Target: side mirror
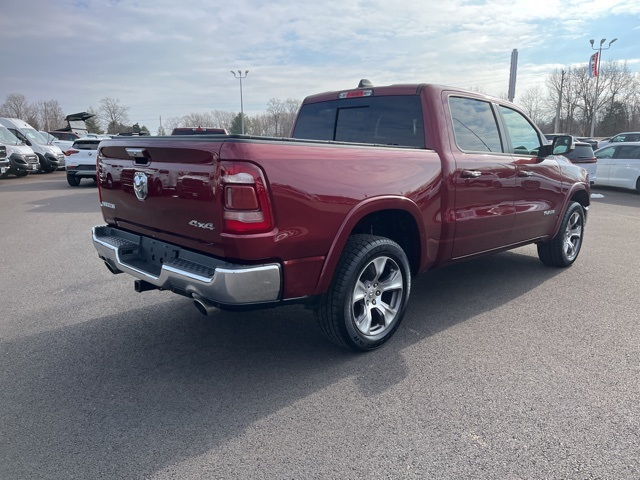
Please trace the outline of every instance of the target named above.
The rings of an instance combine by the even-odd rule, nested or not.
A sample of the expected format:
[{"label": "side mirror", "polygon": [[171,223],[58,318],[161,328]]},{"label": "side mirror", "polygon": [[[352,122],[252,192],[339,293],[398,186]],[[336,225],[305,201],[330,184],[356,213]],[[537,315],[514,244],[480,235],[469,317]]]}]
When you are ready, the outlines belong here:
[{"label": "side mirror", "polygon": [[554,138],[551,144],[542,145],[539,149],[537,159],[543,159],[551,155],[563,155],[575,149],[575,145],[572,136],[566,135],[559,135]]},{"label": "side mirror", "polygon": [[575,149],[575,146],[573,141],[573,137],[568,135],[562,135],[555,137],[552,143],[552,150],[553,154],[558,155],[563,155]]}]

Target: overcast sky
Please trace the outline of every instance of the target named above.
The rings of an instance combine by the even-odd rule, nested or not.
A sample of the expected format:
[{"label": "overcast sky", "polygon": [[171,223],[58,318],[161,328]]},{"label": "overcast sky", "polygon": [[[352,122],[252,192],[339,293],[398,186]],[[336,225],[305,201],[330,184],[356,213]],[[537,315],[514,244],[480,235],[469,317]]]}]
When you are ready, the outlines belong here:
[{"label": "overcast sky", "polygon": [[133,0],[3,0],[0,28],[0,104],[11,93],[24,94],[29,102],[57,99],[66,115],[98,107],[101,98],[110,97],[129,107],[130,124],[146,125],[154,135],[162,119],[213,110],[240,111],[240,84],[229,71],[250,71],[243,83],[244,112],[250,115],[264,112],[270,98],[301,100],[309,94],[355,87],[362,77],[378,85],[394,83],[438,83],[466,88],[473,87],[495,96],[507,94],[512,49],[519,50],[516,95],[537,84],[544,85],[545,79],[558,68],[587,63],[592,51],[588,40],[619,39],[603,56],[604,61],[626,61],[632,72],[640,72],[640,0],[555,1],[551,0],[393,0],[241,0],[229,1]]}]

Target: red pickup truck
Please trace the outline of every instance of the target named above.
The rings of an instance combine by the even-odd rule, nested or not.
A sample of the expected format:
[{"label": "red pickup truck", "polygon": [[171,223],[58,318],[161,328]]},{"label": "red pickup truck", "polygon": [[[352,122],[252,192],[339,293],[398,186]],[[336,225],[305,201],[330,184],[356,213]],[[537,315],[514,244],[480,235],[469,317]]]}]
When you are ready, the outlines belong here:
[{"label": "red pickup truck", "polygon": [[375,86],[363,80],[357,88],[309,96],[302,104],[290,138],[253,137],[246,135],[219,135],[192,137],[128,137],[102,141],[98,156],[99,196],[106,225],[93,227],[93,241],[99,255],[111,272],[132,274],[137,292],[153,289],[167,290],[192,298],[198,310],[256,308],[303,301],[314,309],[322,331],[335,343],[358,350],[376,349],[391,337],[401,322],[409,297],[412,276],[439,266],[536,242],[541,262],[556,267],[571,266],[580,252],[590,199],[589,174],[560,155],[571,150],[571,137],[559,136],[551,144],[519,108],[505,101],[472,92],[430,84]]}]

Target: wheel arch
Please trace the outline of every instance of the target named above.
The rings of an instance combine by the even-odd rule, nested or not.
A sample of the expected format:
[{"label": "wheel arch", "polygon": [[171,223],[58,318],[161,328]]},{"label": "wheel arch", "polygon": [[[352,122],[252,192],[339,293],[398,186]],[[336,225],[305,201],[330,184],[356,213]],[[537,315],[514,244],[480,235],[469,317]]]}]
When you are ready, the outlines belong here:
[{"label": "wheel arch", "polygon": [[580,188],[579,186],[575,186],[572,192],[568,194],[562,206],[562,210],[558,217],[553,233],[550,238],[554,238],[559,232],[563,217],[571,202],[576,202],[582,205],[585,215],[585,222],[587,218],[588,209],[590,205],[590,196],[589,191],[585,188]]},{"label": "wheel arch", "polygon": [[397,243],[404,250],[408,260],[412,275],[416,274],[424,261],[425,250],[423,248],[426,242],[426,232],[419,207],[412,201],[404,197],[395,197],[387,196],[371,198],[359,204],[349,212],[339,229],[326,257],[316,288],[316,293],[321,294],[327,291],[333,277],[337,264],[350,236],[357,234],[371,234],[389,238]]},{"label": "wheel arch", "polygon": [[[580,189],[573,192],[570,197],[569,201],[576,201],[582,205],[583,209],[587,210],[590,204],[590,197],[588,192],[584,189]],[[568,206],[568,201],[567,203]]]}]

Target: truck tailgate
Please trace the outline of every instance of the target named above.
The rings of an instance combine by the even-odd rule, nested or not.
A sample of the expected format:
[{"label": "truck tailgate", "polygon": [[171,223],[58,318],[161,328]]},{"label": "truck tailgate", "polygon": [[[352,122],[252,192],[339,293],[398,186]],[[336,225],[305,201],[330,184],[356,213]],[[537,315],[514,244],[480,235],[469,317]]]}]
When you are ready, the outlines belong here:
[{"label": "truck tailgate", "polygon": [[108,140],[101,143],[98,158],[98,172],[102,211],[106,222],[131,230],[146,233],[167,240],[176,237],[193,242],[214,246],[220,243],[220,232],[221,208],[219,204],[221,196],[216,194],[219,184],[219,153],[223,140],[185,141],[168,138],[141,139],[128,137],[123,139]]}]

